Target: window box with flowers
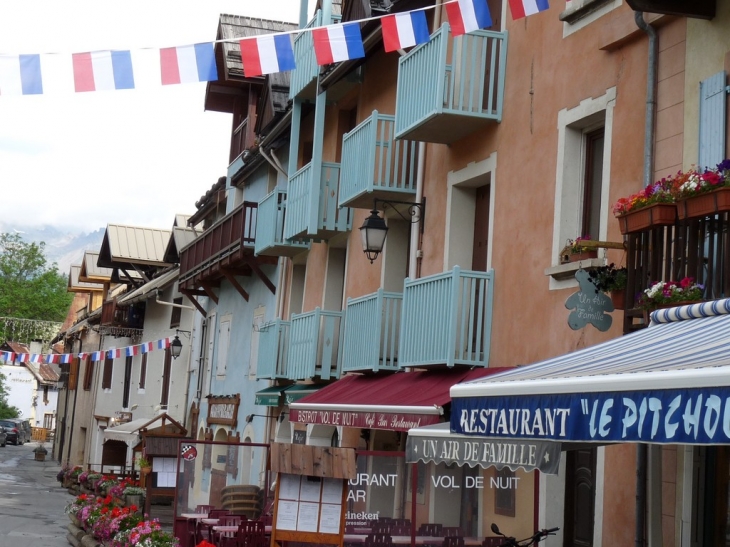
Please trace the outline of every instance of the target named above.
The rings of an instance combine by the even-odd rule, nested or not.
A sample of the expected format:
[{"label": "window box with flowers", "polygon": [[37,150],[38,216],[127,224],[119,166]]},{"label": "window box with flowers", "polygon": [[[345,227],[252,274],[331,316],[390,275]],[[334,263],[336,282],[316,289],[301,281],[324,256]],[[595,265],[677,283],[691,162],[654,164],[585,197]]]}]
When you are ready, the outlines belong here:
[{"label": "window box with flowers", "polygon": [[653,283],[650,287],[644,290],[638,301],[638,305],[644,310],[645,320],[648,324],[648,317],[651,312],[658,309],[679,306],[701,302],[704,296],[704,286],[695,282],[693,278],[686,277],[679,281],[661,281]]},{"label": "window box with flowers", "polygon": [[674,179],[673,183],[677,201],[678,218],[683,219],[701,218],[710,215],[730,211],[730,160],[726,159],[714,168],[701,171],[692,169],[684,173],[679,172]]},{"label": "window box with flowers", "polygon": [[613,208],[614,214],[619,222],[622,235],[644,231],[654,226],[673,225],[677,217],[676,199],[673,190],[673,183],[672,179],[663,178],[640,191],[626,198],[620,198]]},{"label": "window box with flowers", "polygon": [[571,262],[578,262],[593,259],[598,257],[598,253],[596,244],[589,235],[577,237],[575,240],[569,239],[566,245],[561,252],[560,261],[563,264]]}]

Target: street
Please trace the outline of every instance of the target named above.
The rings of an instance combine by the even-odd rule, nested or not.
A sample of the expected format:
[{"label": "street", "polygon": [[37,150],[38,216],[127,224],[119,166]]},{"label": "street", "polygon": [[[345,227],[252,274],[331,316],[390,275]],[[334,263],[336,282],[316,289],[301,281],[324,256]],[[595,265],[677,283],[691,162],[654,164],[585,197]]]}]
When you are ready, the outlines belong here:
[{"label": "street", "polygon": [[[35,442],[30,442],[20,446],[8,444],[0,449],[0,547],[65,547],[69,545],[66,536],[69,520],[64,511],[65,505],[74,498],[55,479],[61,465],[48,459],[44,462],[35,462],[33,450],[39,444]],[[50,449],[50,444],[46,443],[46,448]]]}]

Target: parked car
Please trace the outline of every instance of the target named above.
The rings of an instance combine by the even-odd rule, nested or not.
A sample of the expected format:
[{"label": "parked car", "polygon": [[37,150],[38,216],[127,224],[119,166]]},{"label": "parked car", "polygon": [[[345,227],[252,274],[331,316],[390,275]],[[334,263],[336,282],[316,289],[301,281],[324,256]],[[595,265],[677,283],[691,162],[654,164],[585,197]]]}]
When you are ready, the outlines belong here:
[{"label": "parked car", "polygon": [[6,429],[2,426],[0,426],[0,447],[5,447],[7,443],[7,433]]},{"label": "parked car", "polygon": [[6,442],[9,442],[15,445],[22,445],[25,437],[25,433],[20,424],[15,421],[11,419],[0,420],[0,424],[6,431]]}]

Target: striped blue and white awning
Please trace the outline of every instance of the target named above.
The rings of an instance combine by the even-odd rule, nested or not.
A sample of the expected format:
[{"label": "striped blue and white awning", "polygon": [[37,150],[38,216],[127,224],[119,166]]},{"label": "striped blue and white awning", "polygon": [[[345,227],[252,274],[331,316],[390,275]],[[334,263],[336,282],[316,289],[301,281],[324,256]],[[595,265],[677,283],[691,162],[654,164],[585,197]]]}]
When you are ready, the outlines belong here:
[{"label": "striped blue and white awning", "polygon": [[485,379],[455,385],[451,389],[452,406],[451,431],[473,435],[579,441],[610,442],[624,441],[684,444],[730,444],[730,299],[716,301],[657,311],[652,314],[650,328],[579,351],[498,374]]}]

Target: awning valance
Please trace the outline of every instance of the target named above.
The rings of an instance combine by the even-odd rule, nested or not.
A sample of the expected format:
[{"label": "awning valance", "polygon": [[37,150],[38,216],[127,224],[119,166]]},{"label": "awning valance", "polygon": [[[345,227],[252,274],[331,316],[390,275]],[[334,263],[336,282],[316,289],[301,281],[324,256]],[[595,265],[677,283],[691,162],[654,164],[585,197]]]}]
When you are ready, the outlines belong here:
[{"label": "awning valance", "polygon": [[109,427],[104,430],[103,434],[104,440],[116,440],[124,442],[130,446],[136,445],[139,441],[139,431],[150,422],[150,418],[142,418],[112,427]]},{"label": "awning valance", "polygon": [[254,405],[279,407],[281,396],[285,386],[271,386],[256,392]]},{"label": "awning valance", "polygon": [[642,442],[684,444],[730,444],[730,299],[654,312],[649,328],[588,348],[531,365],[510,370],[484,381],[469,382],[451,388],[452,403],[451,430],[458,433],[487,436],[544,439],[579,442]]},{"label": "awning valance", "polygon": [[349,375],[290,405],[290,421],[304,423],[402,431],[439,422],[443,413],[443,407],[450,402],[449,388],[460,381],[476,378],[495,373],[503,369],[493,369],[489,368],[473,370],[459,368],[448,370],[405,372],[381,376]]},{"label": "awning valance", "polygon": [[295,384],[285,388],[284,394],[285,398],[285,404],[290,405],[295,402],[318,391],[322,386],[307,384]]},{"label": "awning valance", "polygon": [[557,474],[561,455],[561,444],[557,442],[492,438],[476,439],[472,436],[451,433],[448,422],[409,430],[406,445],[406,461],[411,464],[419,461],[462,465],[466,464],[472,467],[479,466],[483,468],[495,467],[499,469],[507,467],[514,471],[520,468],[530,472],[536,469],[548,474]]}]

